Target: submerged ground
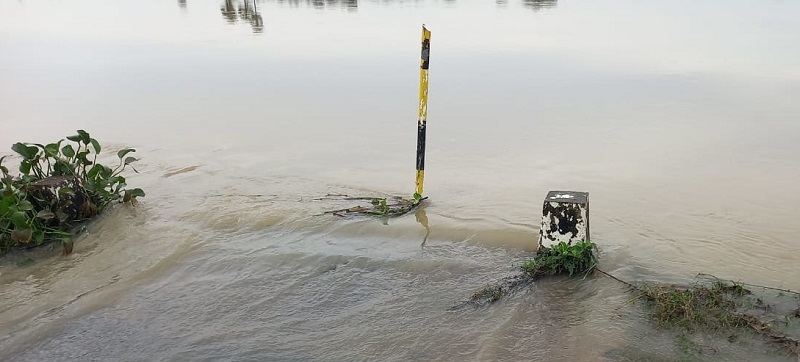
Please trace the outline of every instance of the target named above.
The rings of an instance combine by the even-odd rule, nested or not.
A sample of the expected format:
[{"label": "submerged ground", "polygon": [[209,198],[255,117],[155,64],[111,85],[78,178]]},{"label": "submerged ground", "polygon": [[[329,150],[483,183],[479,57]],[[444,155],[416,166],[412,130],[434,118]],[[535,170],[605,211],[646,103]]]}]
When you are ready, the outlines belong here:
[{"label": "submerged ground", "polygon": [[[582,280],[547,279],[486,308],[448,310],[482,287],[508,275],[535,249],[542,199],[549,189],[591,192],[592,239],[600,248],[600,267],[628,281],[691,282],[697,273],[798,290],[800,277],[794,258],[800,252],[797,144],[800,86],[797,5],[790,2],[722,1],[608,1],[590,4],[567,1],[280,2],[144,1],[0,2],[0,147],[17,141],[48,142],[83,128],[89,131],[111,151],[134,146],[141,159],[128,183],[148,191],[139,206],[112,209],[80,236],[70,257],[46,249],[2,260],[0,275],[0,348],[10,360],[222,360],[681,360],[782,360],[772,347],[745,333],[731,344],[724,335],[703,337],[700,357],[687,356],[674,331],[655,329],[622,284],[599,275]],[[386,220],[333,217],[322,212],[348,206],[322,197],[328,194],[412,196],[420,24],[432,29],[426,194],[428,202],[414,214]],[[34,259],[33,265],[17,265],[18,257]]]}]

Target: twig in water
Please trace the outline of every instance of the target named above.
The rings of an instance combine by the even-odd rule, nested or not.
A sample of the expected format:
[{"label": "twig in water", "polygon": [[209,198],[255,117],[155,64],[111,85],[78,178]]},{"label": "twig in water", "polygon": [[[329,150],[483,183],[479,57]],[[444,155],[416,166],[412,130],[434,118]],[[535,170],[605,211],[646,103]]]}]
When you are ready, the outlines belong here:
[{"label": "twig in water", "polygon": [[595,270],[619,282],[624,284],[633,289],[641,291],[642,290],[641,288],[630,283],[620,279],[598,268],[595,268]]}]

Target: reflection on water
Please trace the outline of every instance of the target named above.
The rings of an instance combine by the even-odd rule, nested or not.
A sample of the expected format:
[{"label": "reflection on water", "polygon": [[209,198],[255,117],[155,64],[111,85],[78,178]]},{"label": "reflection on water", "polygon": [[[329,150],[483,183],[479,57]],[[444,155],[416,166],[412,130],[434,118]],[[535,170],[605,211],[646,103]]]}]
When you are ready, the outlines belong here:
[{"label": "reflection on water", "polygon": [[430,230],[427,214],[422,206],[420,206],[415,213],[415,218],[417,222],[425,228],[426,233],[421,245],[424,248],[431,231]]},{"label": "reflection on water", "polygon": [[262,33],[264,26],[262,17],[258,12],[256,1],[245,0],[242,2],[237,2],[235,5],[233,0],[225,0],[220,9],[223,16],[229,24],[234,24],[238,21],[246,22],[250,24],[254,33]]},{"label": "reflection on water", "polygon": [[[538,11],[544,9],[555,8],[557,4],[557,0],[522,0],[523,6],[535,10],[533,11]],[[498,5],[501,0],[498,0]]]},{"label": "reflection on water", "polygon": [[287,4],[294,7],[299,7],[301,3],[307,6],[312,7],[317,9],[334,8],[340,7],[341,8],[345,8],[349,11],[353,11],[357,10],[358,6],[358,0],[277,0],[278,3],[283,4]]},{"label": "reflection on water", "polygon": [[[234,24],[238,22],[246,22],[250,24],[254,33],[263,33],[264,27],[262,16],[258,13],[257,0],[224,0],[220,8],[221,13],[224,19],[230,24]],[[279,4],[294,7],[299,7],[302,5],[320,10],[340,8],[353,12],[358,10],[358,0],[273,0]],[[546,9],[555,8],[558,0],[521,0],[523,7],[529,8],[535,11]],[[506,7],[508,4],[508,0],[496,0],[497,7]],[[186,9],[187,4],[185,0],[178,0],[181,8]],[[381,4],[390,4],[395,2],[391,0],[381,2]],[[447,3],[456,3],[456,0],[446,0]],[[402,4],[402,1],[397,1],[398,4]]]},{"label": "reflection on water", "polygon": [[[263,32],[263,23],[261,17],[257,11],[256,0],[242,2],[237,0],[235,5],[233,0],[225,0],[221,8],[222,16],[230,23],[235,23],[238,21],[245,21],[250,22],[253,26],[254,32]],[[344,8],[350,11],[357,11],[359,6],[358,0],[271,0],[282,5],[287,5],[291,7],[299,7],[304,6],[321,10],[326,9]],[[522,6],[537,11],[544,9],[555,8],[558,0],[521,0]],[[402,4],[402,1],[387,0],[381,2],[382,5],[397,4]],[[504,7],[508,5],[508,0],[496,0],[497,7]],[[179,4],[182,8],[186,8],[186,0],[179,0]],[[446,0],[447,3],[456,3],[458,0]]]}]

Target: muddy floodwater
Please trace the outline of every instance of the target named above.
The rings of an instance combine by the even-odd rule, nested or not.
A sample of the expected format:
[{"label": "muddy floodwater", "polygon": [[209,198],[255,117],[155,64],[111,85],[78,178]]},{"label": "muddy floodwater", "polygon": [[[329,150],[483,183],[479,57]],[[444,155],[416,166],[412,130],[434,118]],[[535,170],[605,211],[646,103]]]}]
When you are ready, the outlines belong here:
[{"label": "muddy floodwater", "polygon": [[[598,361],[679,360],[686,357],[675,332],[654,327],[624,285],[599,274],[583,279],[547,278],[488,307],[448,309],[477,290],[508,275],[536,249],[543,197],[550,190],[582,190],[591,194],[592,241],[599,245],[600,268],[625,280],[692,283],[698,273],[782,288],[800,288],[800,2],[769,0],[646,1],[466,0],[227,0],[0,0],[0,156],[16,141],[48,143],[85,128],[109,150],[136,147],[138,174],[130,173],[127,183],[148,192],[137,207],[121,206],[107,211],[76,239],[73,255],[61,256],[58,248],[11,254],[0,261],[0,359],[11,361],[412,361]],[[320,213],[350,205],[324,195],[412,195],[414,188],[420,33],[423,22],[432,30],[425,186],[426,203],[413,213],[397,218],[343,218]],[[699,360],[741,361],[793,360],[755,336],[744,333],[733,343],[709,335]]]}]

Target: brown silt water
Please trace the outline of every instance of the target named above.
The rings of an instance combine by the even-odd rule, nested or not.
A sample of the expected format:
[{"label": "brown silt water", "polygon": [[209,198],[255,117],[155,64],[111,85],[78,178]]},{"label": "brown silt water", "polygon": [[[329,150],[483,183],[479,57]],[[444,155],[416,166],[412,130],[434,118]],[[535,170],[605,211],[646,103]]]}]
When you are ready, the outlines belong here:
[{"label": "brown silt water", "polygon": [[[789,1],[608,1],[450,0],[398,1],[214,0],[0,1],[0,155],[10,154],[14,141],[49,143],[84,128],[102,143],[110,156],[123,147],[136,147],[138,160],[126,183],[148,192],[137,206],[121,205],[104,213],[76,238],[71,256],[49,247],[7,255],[0,263],[0,350],[7,361],[435,361],[671,361],[683,358],[718,361],[793,360],[756,336],[742,332],[733,343],[712,334],[700,339],[700,355],[688,355],[675,331],[656,328],[625,285],[598,274],[585,278],[546,278],[489,306],[450,309],[481,288],[515,272],[537,247],[543,197],[551,190],[580,190],[591,193],[591,238],[599,247],[600,268],[630,282],[692,283],[698,273],[800,291],[800,155],[800,21],[800,3]],[[337,217],[323,212],[349,206],[333,195],[410,197],[413,192],[419,78],[420,24],[432,30],[424,204],[401,218]]]}]

